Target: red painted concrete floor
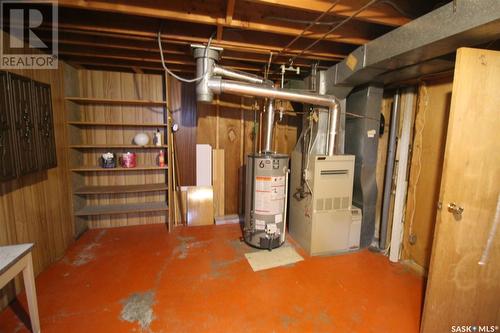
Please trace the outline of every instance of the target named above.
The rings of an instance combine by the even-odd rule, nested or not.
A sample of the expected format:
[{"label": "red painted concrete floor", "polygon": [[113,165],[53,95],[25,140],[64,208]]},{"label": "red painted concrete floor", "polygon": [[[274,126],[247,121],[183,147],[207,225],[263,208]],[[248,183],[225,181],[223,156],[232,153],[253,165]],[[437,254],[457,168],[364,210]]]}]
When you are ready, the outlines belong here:
[{"label": "red painted concrete floor", "polygon": [[[290,332],[418,332],[424,280],[400,265],[390,264],[386,257],[366,251],[346,255],[323,257],[308,257],[299,249],[305,260],[294,265],[254,273],[243,255],[251,249],[239,241],[240,230],[237,225],[182,228],[168,235],[163,225],[143,226],[89,231],[70,248],[65,257],[40,274],[36,281],[42,332]],[[0,332],[27,332],[26,328],[10,307],[0,314]],[[20,295],[20,303],[27,309],[25,298]]]}]

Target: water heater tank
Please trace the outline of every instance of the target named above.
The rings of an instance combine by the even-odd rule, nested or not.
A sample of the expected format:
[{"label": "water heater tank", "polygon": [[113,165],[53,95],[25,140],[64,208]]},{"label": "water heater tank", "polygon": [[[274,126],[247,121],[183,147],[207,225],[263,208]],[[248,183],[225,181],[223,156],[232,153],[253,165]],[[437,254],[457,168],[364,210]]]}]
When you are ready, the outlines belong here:
[{"label": "water heater tank", "polygon": [[278,154],[269,154],[260,154],[248,155],[247,159],[246,176],[245,211],[245,220],[243,232],[245,242],[250,245],[255,247],[269,250],[280,246],[285,242],[286,210],[288,183],[288,171],[289,159],[288,155]]}]

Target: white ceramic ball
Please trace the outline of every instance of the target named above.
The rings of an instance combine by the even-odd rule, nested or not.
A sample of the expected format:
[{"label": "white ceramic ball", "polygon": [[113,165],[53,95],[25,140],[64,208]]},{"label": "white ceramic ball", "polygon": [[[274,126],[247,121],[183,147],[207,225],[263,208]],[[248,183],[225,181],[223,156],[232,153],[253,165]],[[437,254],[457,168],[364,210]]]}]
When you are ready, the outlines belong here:
[{"label": "white ceramic ball", "polygon": [[134,138],[134,143],[137,145],[141,146],[145,146],[147,145],[149,141],[149,137],[147,134],[143,133],[138,133]]}]

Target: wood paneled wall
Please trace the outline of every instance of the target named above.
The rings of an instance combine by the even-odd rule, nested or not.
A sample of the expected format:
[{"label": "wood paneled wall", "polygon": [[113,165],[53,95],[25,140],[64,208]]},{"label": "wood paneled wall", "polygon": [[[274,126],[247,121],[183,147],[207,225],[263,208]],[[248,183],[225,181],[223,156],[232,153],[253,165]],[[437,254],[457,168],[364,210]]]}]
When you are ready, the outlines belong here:
[{"label": "wood paneled wall", "polygon": [[[173,112],[175,121],[181,126],[176,135],[176,146],[182,185],[190,185],[195,184],[195,144],[209,144],[215,149],[224,149],[225,159],[225,214],[242,214],[244,209],[243,199],[244,191],[245,159],[248,154],[258,151],[259,143],[259,121],[262,108],[255,106],[255,99],[229,95],[222,95],[216,98],[212,104],[193,103],[196,99],[194,85],[182,84],[176,80],[170,80],[171,108]],[[294,147],[300,133],[298,126],[301,122],[301,117],[287,113],[280,119],[277,113],[274,137],[274,149],[280,153],[290,153]],[[290,111],[289,103],[282,106],[286,111]]]},{"label": "wood paneled wall", "polygon": [[197,114],[196,107],[195,83],[189,84],[183,83],[169,76],[168,79],[169,94],[168,103],[173,118],[173,122],[179,124],[179,130],[174,135],[174,141],[177,155],[176,157],[178,165],[178,172],[180,180],[180,185],[185,186],[192,186],[196,185],[196,170],[195,168],[196,160]]},{"label": "wood paneled wall", "polygon": [[[63,256],[68,246],[73,242],[74,228],[71,204],[70,182],[68,170],[68,160],[66,123],[67,119],[64,97],[65,75],[76,75],[76,71],[65,63],[59,62],[59,70],[17,70],[13,72],[51,85],[52,100],[57,156],[57,167],[52,169],[31,174],[16,180],[0,183],[0,245],[5,245],[32,242],[35,244],[33,252],[34,269],[36,274],[40,273],[46,267]],[[0,309],[13,295],[13,287],[8,285],[0,294]],[[16,291],[20,291],[20,278],[16,282]]]},{"label": "wood paneled wall", "polygon": [[[163,77],[159,75],[87,70],[79,70],[80,97],[87,97],[122,100],[152,100],[159,101],[164,100],[164,86]],[[85,105],[73,112],[74,120],[114,123],[166,123],[164,107]],[[148,171],[86,172],[80,175],[73,175],[75,183],[82,182],[86,185],[127,185],[161,183],[166,183],[166,172],[162,170]],[[79,129],[71,128],[70,130],[80,131],[80,135],[72,138],[79,141],[72,144],[133,144],[133,139],[136,134],[143,132],[149,135],[152,144],[153,133],[157,128],[145,127],[110,127],[98,126]],[[114,227],[145,224],[166,223],[166,214],[162,212],[88,217],[88,224],[90,228]],[[87,205],[104,205],[164,201],[166,197],[165,192],[119,194],[92,196],[88,197]],[[71,151],[73,164],[79,163],[84,166],[99,166],[99,157],[107,150],[90,150]],[[137,165],[156,165],[156,160],[159,150],[155,149],[133,149],[137,154]],[[109,149],[118,155],[128,151],[125,149]],[[159,128],[161,132],[165,133],[163,128]]]}]

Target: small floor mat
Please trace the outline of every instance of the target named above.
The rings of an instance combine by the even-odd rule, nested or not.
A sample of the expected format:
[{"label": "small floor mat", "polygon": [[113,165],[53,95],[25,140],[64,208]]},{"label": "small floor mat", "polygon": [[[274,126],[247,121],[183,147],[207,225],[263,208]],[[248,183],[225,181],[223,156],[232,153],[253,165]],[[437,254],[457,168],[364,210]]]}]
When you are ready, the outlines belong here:
[{"label": "small floor mat", "polygon": [[275,249],[271,251],[266,250],[262,250],[255,252],[246,253],[245,256],[253,270],[254,271],[259,271],[281,266],[285,266],[304,260],[295,250],[292,246],[285,246]]}]

